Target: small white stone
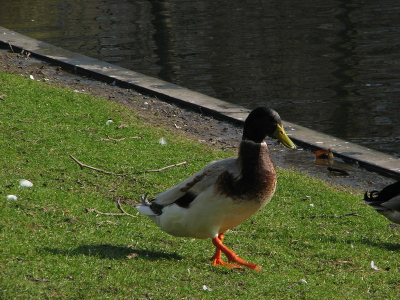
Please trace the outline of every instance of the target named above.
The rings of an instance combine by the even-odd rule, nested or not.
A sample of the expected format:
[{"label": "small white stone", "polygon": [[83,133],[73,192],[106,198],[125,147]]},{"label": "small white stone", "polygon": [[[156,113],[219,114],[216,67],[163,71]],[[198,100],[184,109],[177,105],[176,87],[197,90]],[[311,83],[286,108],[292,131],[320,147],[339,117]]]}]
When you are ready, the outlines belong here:
[{"label": "small white stone", "polygon": [[33,183],[27,180],[23,179],[21,181],[20,179],[19,185],[20,183],[20,187],[33,187]]},{"label": "small white stone", "polygon": [[5,197],[9,200],[12,200],[17,201],[18,199],[18,197],[14,195],[8,195]]}]

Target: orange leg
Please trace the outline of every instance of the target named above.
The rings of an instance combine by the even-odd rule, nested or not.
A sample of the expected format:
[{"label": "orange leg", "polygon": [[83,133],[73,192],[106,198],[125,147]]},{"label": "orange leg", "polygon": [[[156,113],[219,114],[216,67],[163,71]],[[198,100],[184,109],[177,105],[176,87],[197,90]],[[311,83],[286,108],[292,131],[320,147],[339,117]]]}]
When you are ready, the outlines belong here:
[{"label": "orange leg", "polygon": [[[259,271],[262,269],[255,264],[249,263],[238,257],[235,252],[234,252],[222,243],[224,238],[224,234],[219,234],[218,236],[211,240],[216,247],[216,251],[214,255],[211,259],[213,260],[213,265],[215,266],[220,265],[224,265],[228,267],[229,268],[241,268],[240,264],[241,265],[245,266],[252,269]],[[225,254],[228,259],[229,264],[221,260],[221,251]],[[230,262],[235,262],[239,264],[239,265],[234,264],[230,264]]]},{"label": "orange leg", "polygon": [[[221,257],[221,248],[220,250],[217,246],[216,249],[215,253],[211,259],[212,261],[213,259],[213,266],[225,265],[226,266],[229,268],[242,268],[238,265],[230,264],[223,261]],[[220,240],[221,244],[224,238],[224,234],[219,234],[218,239]]]}]

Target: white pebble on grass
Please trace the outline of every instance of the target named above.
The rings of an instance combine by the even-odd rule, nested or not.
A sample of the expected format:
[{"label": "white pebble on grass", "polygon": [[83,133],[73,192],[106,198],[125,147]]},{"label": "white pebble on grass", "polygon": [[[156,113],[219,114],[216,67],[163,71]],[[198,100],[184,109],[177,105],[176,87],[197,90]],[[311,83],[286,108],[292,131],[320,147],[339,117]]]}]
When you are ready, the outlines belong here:
[{"label": "white pebble on grass", "polygon": [[19,182],[20,187],[33,187],[33,183],[27,180],[23,179]]},{"label": "white pebble on grass", "polygon": [[14,195],[8,195],[5,197],[9,200],[12,200],[17,201],[18,199],[18,197]]}]

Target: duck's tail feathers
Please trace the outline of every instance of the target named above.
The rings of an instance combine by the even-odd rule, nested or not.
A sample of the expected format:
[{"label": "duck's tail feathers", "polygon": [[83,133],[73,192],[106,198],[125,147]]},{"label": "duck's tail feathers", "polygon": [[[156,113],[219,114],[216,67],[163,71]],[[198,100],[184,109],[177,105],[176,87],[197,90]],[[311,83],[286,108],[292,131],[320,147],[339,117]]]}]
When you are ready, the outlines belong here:
[{"label": "duck's tail feathers", "polygon": [[147,194],[141,196],[141,204],[137,205],[136,208],[139,212],[145,215],[151,216],[156,215],[151,209],[151,204],[147,199],[148,193],[145,193]]},{"label": "duck's tail feathers", "polygon": [[137,205],[136,208],[139,212],[145,215],[151,216],[156,214],[151,210],[151,208],[149,206],[141,205]]},{"label": "duck's tail feathers", "polygon": [[141,205],[150,206],[151,204],[148,200],[148,193],[147,193],[141,196]]}]

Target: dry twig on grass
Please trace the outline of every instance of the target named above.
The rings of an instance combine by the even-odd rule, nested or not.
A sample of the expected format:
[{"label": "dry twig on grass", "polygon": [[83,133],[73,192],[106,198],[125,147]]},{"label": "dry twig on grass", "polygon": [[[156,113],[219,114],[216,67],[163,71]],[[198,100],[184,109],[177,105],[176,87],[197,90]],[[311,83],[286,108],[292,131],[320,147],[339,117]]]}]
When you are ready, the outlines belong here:
[{"label": "dry twig on grass", "polygon": [[356,213],[347,213],[349,214],[339,215],[320,215],[310,216],[307,218],[339,218],[351,216],[359,217],[363,217],[363,216]]},{"label": "dry twig on grass", "polygon": [[26,275],[25,276],[25,277],[27,280],[41,282],[50,282],[50,280],[43,278],[39,278],[35,276],[28,274]]},{"label": "dry twig on grass", "polygon": [[237,146],[230,145],[226,145],[221,148],[222,150],[229,149],[237,148]]},{"label": "dry twig on grass", "polygon": [[118,174],[110,172],[100,169],[90,166],[86,164],[82,163],[72,155],[69,156],[80,166],[81,169],[87,168],[98,172],[100,172],[108,175],[123,176],[126,174]]},{"label": "dry twig on grass", "polygon": [[179,166],[183,165],[187,165],[187,161],[167,166],[159,169],[149,170],[130,172],[132,173],[119,174],[106,171],[92,166],[85,164],[81,162],[72,155],[70,155],[71,159],[72,159],[79,165],[81,169],[87,168],[95,171],[109,175],[120,176],[126,176],[136,174],[147,173],[156,172],[160,172],[170,168]]},{"label": "dry twig on grass", "polygon": [[[118,174],[110,172],[97,168],[91,166],[83,163],[81,162],[76,158],[72,155],[70,155],[71,159],[73,159],[80,167],[82,169],[86,168],[99,172],[109,175],[121,176],[125,176],[133,174],[147,173],[154,172],[160,172],[167,169],[174,167],[183,165],[187,165],[186,161],[184,162],[171,165],[159,169],[140,171],[124,174]],[[102,212],[96,209],[92,209],[86,208],[85,211],[88,212],[93,212],[101,215],[116,216],[124,216],[124,215],[132,217],[137,217],[135,216],[130,214],[124,210],[118,198],[116,201],[118,208],[122,213],[108,213]],[[82,184],[79,180],[78,183],[82,185]]]},{"label": "dry twig on grass", "polygon": [[97,214],[103,215],[114,216],[129,216],[135,218],[136,216],[130,214],[123,209],[119,199],[116,200],[116,201],[118,208],[122,213],[105,213],[100,211],[96,209],[91,209],[85,208],[85,212],[93,212]]},{"label": "dry twig on grass", "polygon": [[111,141],[117,143],[115,142],[119,142],[127,139],[140,139],[142,138],[137,136],[133,137],[127,137],[119,139],[117,139],[111,138],[108,134],[107,136],[106,134],[107,138],[103,138],[97,141]]},{"label": "dry twig on grass", "polygon": [[34,122],[35,121],[24,120],[20,120],[19,118],[18,122],[24,123],[28,123],[33,124]]},{"label": "dry twig on grass", "polygon": [[14,50],[10,42],[8,42],[8,44],[12,53],[14,53]]}]

